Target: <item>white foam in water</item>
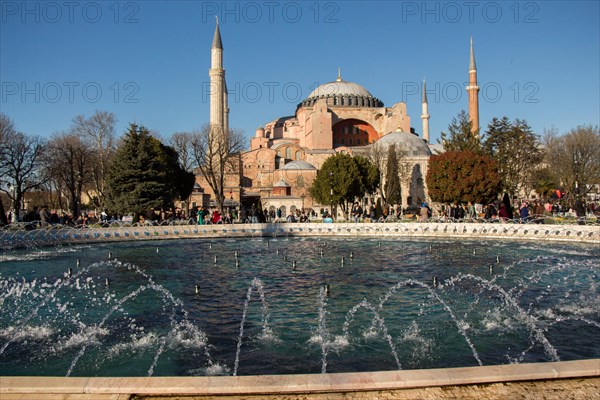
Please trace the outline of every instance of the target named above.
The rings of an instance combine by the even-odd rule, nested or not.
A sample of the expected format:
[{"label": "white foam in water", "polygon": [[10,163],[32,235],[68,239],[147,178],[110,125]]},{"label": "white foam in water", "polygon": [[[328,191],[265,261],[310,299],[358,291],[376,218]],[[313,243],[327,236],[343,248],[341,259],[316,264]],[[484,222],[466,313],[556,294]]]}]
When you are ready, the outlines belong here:
[{"label": "white foam in water", "polygon": [[109,334],[108,328],[100,327],[95,326],[84,326],[81,331],[77,332],[72,335],[65,341],[61,343],[58,347],[58,351],[69,348],[81,346],[85,344],[100,344],[100,336],[105,336]]},{"label": "white foam in water", "polygon": [[483,327],[485,331],[502,331],[513,330],[515,326],[515,321],[510,318],[505,318],[500,309],[495,309],[490,312],[483,318],[482,323]]},{"label": "white foam in water", "polygon": [[367,330],[363,332],[363,337],[366,339],[373,339],[377,337],[378,336],[378,332],[374,325],[371,325]]},{"label": "white foam in water", "polygon": [[312,336],[308,339],[307,343],[312,344],[316,344],[320,345],[323,341],[323,337],[321,335],[317,334]]},{"label": "white foam in water", "polygon": [[41,340],[49,337],[54,334],[55,331],[51,328],[47,326],[33,326],[27,325],[18,327],[11,326],[0,330],[0,337],[5,338],[12,338],[16,342],[20,342],[26,340]]},{"label": "white foam in water", "polygon": [[556,315],[554,311],[550,308],[546,309],[544,309],[539,311],[537,314],[537,315],[551,320],[556,319]]},{"label": "white foam in water", "polygon": [[412,349],[413,349],[412,355],[414,359],[422,359],[427,357],[431,352],[433,348],[434,342],[432,339],[427,339],[423,337],[420,329],[416,321],[412,321],[410,328],[404,332],[400,338],[400,342],[405,343],[413,343]]},{"label": "white foam in water", "polygon": [[206,369],[194,370],[200,372],[196,375],[216,376],[220,376],[229,375],[231,370],[226,366],[218,363],[215,363],[211,365],[205,368]]},{"label": "white foam in water", "polygon": [[[342,335],[335,335],[331,341],[328,341],[324,344],[327,350],[338,351],[345,348],[349,346],[349,342],[348,338]],[[319,345],[319,346],[323,345],[323,337],[318,334],[312,336],[308,339],[307,343],[313,345]]]},{"label": "white foam in water", "polygon": [[64,253],[70,253],[80,251],[72,248],[69,247],[65,248],[56,248],[51,251],[45,250],[39,250],[34,252],[30,252],[26,254],[6,254],[0,255],[0,262],[28,261],[49,259],[55,257]]},{"label": "white foam in water", "polygon": [[334,340],[328,343],[329,350],[338,351],[349,346],[349,341],[347,337],[340,335],[335,335]]},{"label": "white foam in water", "polygon": [[401,340],[404,341],[418,341],[422,339],[420,329],[416,321],[413,321],[410,326],[408,330],[403,333]]},{"label": "white foam in water", "polygon": [[[585,251],[581,251],[569,249],[570,250],[564,249],[559,249],[553,248],[549,246],[545,246],[543,251],[547,253],[558,254],[568,255],[581,256],[592,256],[591,252]],[[534,250],[538,251],[539,249],[538,247],[523,245],[518,248],[525,250]]]},{"label": "white foam in water", "polygon": [[111,347],[108,351],[110,356],[114,356],[118,355],[122,352],[127,351],[141,351],[145,350],[154,346],[158,343],[159,338],[156,334],[151,332],[152,333],[145,334],[138,336],[133,337],[131,341],[126,343],[119,343]]},{"label": "white foam in water", "polygon": [[258,334],[257,339],[262,342],[265,343],[269,343],[274,344],[281,343],[282,341],[272,330],[270,327],[264,329]]},{"label": "white foam in water", "polygon": [[596,314],[600,312],[600,296],[593,297],[588,297],[581,295],[579,299],[575,299],[575,301],[571,303],[566,304],[562,304],[557,307],[559,311],[570,314],[577,315],[583,315]]},{"label": "white foam in water", "polygon": [[202,348],[207,346],[207,338],[206,334],[194,325],[188,321],[183,321],[182,323],[178,324],[175,332],[172,338],[173,345],[179,345],[188,348]]}]

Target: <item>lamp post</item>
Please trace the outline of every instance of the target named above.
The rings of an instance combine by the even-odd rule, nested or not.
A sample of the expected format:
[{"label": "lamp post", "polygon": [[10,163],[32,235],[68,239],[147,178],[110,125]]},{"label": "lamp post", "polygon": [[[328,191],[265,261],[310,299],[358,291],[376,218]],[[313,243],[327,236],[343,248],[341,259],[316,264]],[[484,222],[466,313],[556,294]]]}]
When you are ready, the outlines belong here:
[{"label": "lamp post", "polygon": [[580,154],[579,150],[575,150],[573,158],[575,181],[575,188],[574,193],[576,201],[578,198],[579,200],[579,170],[581,165]]},{"label": "lamp post", "polygon": [[579,150],[575,150],[574,155],[574,163],[575,185],[574,195],[575,197],[575,211],[578,222],[578,224],[583,225],[585,224],[585,218],[586,214],[584,205],[580,198],[579,181],[579,175],[581,164],[581,155]]},{"label": "lamp post", "polygon": [[17,203],[17,189],[16,185],[13,185],[9,182],[7,182],[7,187],[8,191],[12,192],[12,207],[14,210],[12,219],[14,220],[11,222],[16,222],[20,221],[20,217],[21,203],[20,199]]}]

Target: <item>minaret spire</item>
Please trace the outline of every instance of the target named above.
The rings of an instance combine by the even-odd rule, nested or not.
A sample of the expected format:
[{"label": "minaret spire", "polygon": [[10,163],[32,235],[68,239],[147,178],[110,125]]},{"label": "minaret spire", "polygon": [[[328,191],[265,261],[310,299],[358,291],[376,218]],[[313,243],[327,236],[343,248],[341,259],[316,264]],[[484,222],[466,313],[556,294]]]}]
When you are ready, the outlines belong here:
[{"label": "minaret spire", "polygon": [[421,117],[423,126],[423,140],[427,143],[429,143],[429,122],[430,116],[428,112],[428,105],[426,89],[426,82],[424,77],[422,87],[422,113]]},{"label": "minaret spire", "polygon": [[212,48],[215,49],[223,49],[222,44],[221,38],[218,21],[218,16],[214,16],[216,17],[216,26],[213,39]]},{"label": "minaret spire", "polygon": [[227,121],[225,120],[228,116],[228,111],[225,80],[225,71],[223,68],[223,48],[217,17],[215,30],[211,50],[211,68],[209,69],[210,85],[210,123],[211,131],[221,135],[227,130]]},{"label": "minaret spire", "polygon": [[469,71],[474,70],[476,70],[476,66],[474,53],[473,44],[473,39],[471,36],[470,43],[470,56]]},{"label": "minaret spire", "polygon": [[478,97],[479,87],[477,83],[477,72],[474,54],[473,41],[471,36],[470,47],[469,76],[469,84],[466,88],[468,94],[469,102],[469,117],[472,124],[471,131],[474,135],[479,135],[479,118]]}]

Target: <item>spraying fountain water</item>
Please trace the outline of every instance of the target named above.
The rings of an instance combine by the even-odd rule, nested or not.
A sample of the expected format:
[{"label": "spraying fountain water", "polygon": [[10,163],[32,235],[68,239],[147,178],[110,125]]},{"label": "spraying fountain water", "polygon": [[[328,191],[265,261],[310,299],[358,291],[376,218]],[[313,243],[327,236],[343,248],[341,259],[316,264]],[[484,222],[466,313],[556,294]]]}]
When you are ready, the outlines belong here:
[{"label": "spraying fountain water", "polygon": [[[600,252],[595,245],[557,244],[540,247],[528,243],[437,240],[393,240],[375,239],[347,240],[276,237],[272,239],[228,239],[205,241],[193,240],[160,242],[160,254],[155,241],[15,249],[7,250],[0,259],[0,375],[133,376],[312,373],[445,367],[600,358],[600,297],[599,278]],[[340,263],[340,254],[350,254],[350,262]]]}]

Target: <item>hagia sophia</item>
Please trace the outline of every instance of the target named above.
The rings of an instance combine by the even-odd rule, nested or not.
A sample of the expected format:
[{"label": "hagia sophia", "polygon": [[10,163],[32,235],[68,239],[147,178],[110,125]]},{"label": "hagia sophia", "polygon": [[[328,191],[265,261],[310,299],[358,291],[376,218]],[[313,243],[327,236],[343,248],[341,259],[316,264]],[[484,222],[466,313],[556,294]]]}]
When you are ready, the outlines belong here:
[{"label": "hagia sophia", "polygon": [[[429,143],[429,115],[425,80],[422,89],[422,136],[418,135],[412,127],[405,102],[398,102],[389,107],[360,84],[344,80],[339,70],[337,78],[316,88],[297,106],[293,115],[280,117],[259,127],[250,141],[250,149],[242,152],[239,159],[239,171],[232,171],[226,175],[224,193],[226,207],[247,210],[254,206],[271,211],[280,209],[283,216],[298,209],[312,210],[318,214],[320,210],[328,209],[329,205],[317,204],[311,197],[309,189],[321,166],[327,158],[338,153],[345,153],[367,157],[374,152],[385,155],[389,146],[395,144],[400,156],[399,161],[401,174],[402,208],[428,200],[425,178],[429,159],[435,146]],[[218,132],[227,132],[229,128],[229,113],[223,56],[223,46],[217,21],[211,49],[211,67],[209,71],[211,89],[210,100],[210,128]],[[478,129],[478,90],[473,45],[471,40],[469,72],[470,82],[466,89],[469,96],[469,114],[475,133]],[[192,205],[214,205],[214,195],[202,175],[197,175],[196,189],[191,199]],[[366,197],[362,200],[363,206],[376,202],[376,197]],[[383,176],[386,169],[380,166]]]}]

